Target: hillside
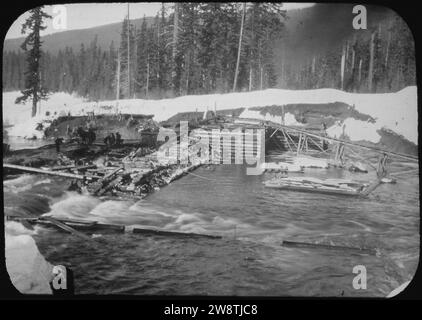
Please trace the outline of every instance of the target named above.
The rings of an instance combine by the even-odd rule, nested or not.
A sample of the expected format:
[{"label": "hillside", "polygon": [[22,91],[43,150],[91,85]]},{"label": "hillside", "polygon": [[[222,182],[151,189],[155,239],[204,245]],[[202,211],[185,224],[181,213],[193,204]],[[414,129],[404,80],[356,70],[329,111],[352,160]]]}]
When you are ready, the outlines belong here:
[{"label": "hillside", "polygon": [[[97,35],[97,44],[103,48],[108,48],[113,40],[114,43],[119,43],[120,39],[120,33],[122,29],[122,22],[85,29],[73,30],[59,32],[42,37],[43,43],[43,50],[50,53],[55,54],[60,50],[62,50],[66,47],[72,48],[73,50],[78,51],[82,43],[87,47]],[[19,51],[24,38],[6,39],[4,42],[4,52],[11,51]],[[141,26],[143,19],[130,20],[138,29]],[[146,17],[147,25],[151,24],[154,18],[152,17]]]}]

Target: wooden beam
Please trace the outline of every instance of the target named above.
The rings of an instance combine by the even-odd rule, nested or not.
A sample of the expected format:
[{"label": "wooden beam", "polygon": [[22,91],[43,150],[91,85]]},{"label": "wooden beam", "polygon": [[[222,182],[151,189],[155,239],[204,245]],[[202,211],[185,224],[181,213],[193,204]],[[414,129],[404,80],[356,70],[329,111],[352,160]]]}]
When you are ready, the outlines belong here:
[{"label": "wooden beam", "polygon": [[45,220],[50,222],[60,228],[77,236],[83,239],[92,241],[94,239],[82,233],[63,223],[51,217],[43,216],[45,217],[40,218],[40,220]]},{"label": "wooden beam", "polygon": [[412,173],[416,173],[420,170],[418,169],[410,169],[412,170],[407,170],[398,172],[394,172],[387,174],[390,176],[396,176],[406,174]]},{"label": "wooden beam", "polygon": [[[276,123],[269,121],[261,121],[263,126],[279,128],[283,128],[299,133],[303,133],[309,136],[321,139],[332,142],[337,142],[352,146],[356,146],[364,149],[371,150],[400,158],[414,161],[418,161],[418,157],[411,155],[388,151],[378,148],[364,145],[353,142],[335,138],[327,137],[322,136],[317,134],[311,133],[305,130],[300,129]],[[249,121],[253,120],[257,121],[256,119],[242,118],[242,120]]]},{"label": "wooden beam", "polygon": [[6,168],[13,169],[21,171],[34,173],[51,175],[64,177],[73,179],[77,179],[81,180],[86,179],[90,180],[92,178],[87,176],[68,173],[55,171],[45,170],[29,167],[17,165],[9,164],[5,163],[7,164],[3,164],[3,168]]}]

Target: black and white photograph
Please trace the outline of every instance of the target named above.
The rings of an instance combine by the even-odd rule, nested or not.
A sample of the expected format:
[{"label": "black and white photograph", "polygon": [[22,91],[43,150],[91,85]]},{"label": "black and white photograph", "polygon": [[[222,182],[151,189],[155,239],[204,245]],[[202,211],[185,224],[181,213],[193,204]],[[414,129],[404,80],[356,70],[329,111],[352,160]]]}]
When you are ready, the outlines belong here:
[{"label": "black and white photograph", "polygon": [[[387,6],[353,3],[237,2],[108,2],[29,5],[6,29],[2,55],[2,89],[4,241],[5,270],[15,295],[50,299],[56,296],[195,297],[394,298],[405,292],[417,273],[420,248],[420,220],[417,77],[414,32],[402,16]],[[210,305],[205,311],[189,305],[174,305],[169,301],[160,314],[198,318],[203,312],[212,315],[260,316],[259,307],[251,303]]]}]

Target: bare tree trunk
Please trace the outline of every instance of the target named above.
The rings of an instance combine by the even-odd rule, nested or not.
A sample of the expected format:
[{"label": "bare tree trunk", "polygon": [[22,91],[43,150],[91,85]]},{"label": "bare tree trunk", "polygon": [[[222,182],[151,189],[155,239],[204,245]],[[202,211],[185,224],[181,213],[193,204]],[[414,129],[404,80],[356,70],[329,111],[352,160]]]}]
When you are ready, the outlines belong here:
[{"label": "bare tree trunk", "polygon": [[[173,28],[172,50],[172,56],[171,77],[171,86],[173,90],[173,94],[176,94],[175,90],[176,88],[176,65],[177,47],[178,43],[179,23],[179,3],[175,1],[174,6]],[[179,89],[180,91],[180,87],[179,85]]]},{"label": "bare tree trunk", "polygon": [[368,88],[369,92],[372,92],[373,84],[373,73],[374,55],[374,44],[375,36],[376,32],[373,32],[371,36],[370,49],[370,59],[368,75]]},{"label": "bare tree trunk", "polygon": [[136,76],[138,68],[137,59],[138,61],[137,57],[138,45],[136,39],[136,27],[134,27],[135,42],[134,43],[134,69],[133,67],[134,73],[134,77],[135,77],[134,81],[133,96],[134,100],[136,97],[136,91],[137,93],[136,86]]},{"label": "bare tree trunk", "polygon": [[263,67],[260,67],[260,90],[263,90]]},{"label": "bare tree trunk", "polygon": [[343,47],[342,55],[341,60],[341,71],[340,69],[341,77],[341,90],[345,89],[344,88],[344,79],[345,63],[345,47]]},{"label": "bare tree trunk", "polygon": [[177,2],[175,2],[174,6],[174,12],[173,31],[173,38],[172,57],[172,61],[174,65],[175,63],[175,61],[177,50],[178,30],[179,26],[179,12],[178,14],[179,8],[179,3]]},{"label": "bare tree trunk", "polygon": [[249,75],[249,91],[251,91],[252,87],[252,66],[250,66]]},{"label": "bare tree trunk", "polygon": [[387,44],[386,50],[385,63],[385,67],[387,70],[388,65],[389,51],[391,39],[391,30],[389,33]]},{"label": "bare tree trunk", "polygon": [[148,57],[147,64],[147,70],[146,85],[146,98],[148,98],[149,88],[149,73],[150,75],[149,68],[149,59]]},{"label": "bare tree trunk", "polygon": [[120,97],[120,69],[121,65],[120,58],[120,50],[118,50],[117,66],[116,75],[116,83],[117,81],[116,88],[116,101],[118,101]]},{"label": "bare tree trunk", "polygon": [[37,93],[35,93],[32,100],[32,117],[35,117],[37,112]]},{"label": "bare tree trunk", "polygon": [[361,78],[361,74],[362,64],[362,60],[361,58],[359,62],[358,73],[358,81],[360,84]]},{"label": "bare tree trunk", "polygon": [[346,74],[347,72],[347,66],[349,51],[349,44],[347,40],[346,44],[345,59],[345,66],[344,68]]},{"label": "bare tree trunk", "polygon": [[189,52],[187,64],[186,79],[186,94],[190,93],[189,92],[189,80],[190,74],[189,76],[190,72],[190,63],[191,55]]},{"label": "bare tree trunk", "polygon": [[130,98],[131,89],[130,76],[130,27],[129,8],[129,4],[128,2],[127,8],[128,12],[127,13],[127,71],[128,89],[128,98]]},{"label": "bare tree trunk", "polygon": [[285,68],[284,63],[284,53],[281,60],[281,79],[280,83],[284,88],[284,71],[285,73],[284,66]]},{"label": "bare tree trunk", "polygon": [[233,88],[233,92],[236,90],[238,73],[240,60],[241,48],[243,33],[244,22],[246,10],[246,3],[243,3],[242,18],[241,22],[241,26],[239,40],[238,52],[237,59],[236,68],[235,72]]}]

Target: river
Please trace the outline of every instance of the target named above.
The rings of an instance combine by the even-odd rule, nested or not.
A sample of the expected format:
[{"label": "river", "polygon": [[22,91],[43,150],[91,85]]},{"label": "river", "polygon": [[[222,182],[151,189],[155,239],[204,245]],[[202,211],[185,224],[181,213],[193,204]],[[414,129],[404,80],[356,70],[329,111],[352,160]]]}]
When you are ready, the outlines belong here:
[{"label": "river", "polygon": [[[37,226],[34,237],[41,253],[50,263],[70,266],[74,273],[76,293],[108,294],[112,293],[146,295],[220,295],[287,296],[384,296],[404,282],[412,279],[419,259],[419,184],[417,175],[398,180],[397,184],[383,184],[366,199],[339,196],[266,189],[262,183],[274,174],[268,173],[258,176],[248,176],[244,165],[219,165],[200,168],[140,201],[100,199],[67,191],[68,181],[62,178],[26,174],[4,181],[5,214],[35,215],[48,214],[59,217],[92,219],[103,222],[223,236],[223,239],[196,239],[138,235],[129,233],[96,235],[91,243],[52,228]],[[374,248],[378,251],[378,255],[358,254],[344,250],[286,248],[281,245],[283,240],[317,242],[335,245]],[[374,177],[370,174],[359,174],[337,169],[322,170],[308,169],[306,175],[322,178],[350,178],[367,181]],[[365,265],[368,281],[366,290],[355,290],[352,285],[355,275],[352,271],[355,265]],[[280,160],[280,156],[273,155],[269,158]]]}]

